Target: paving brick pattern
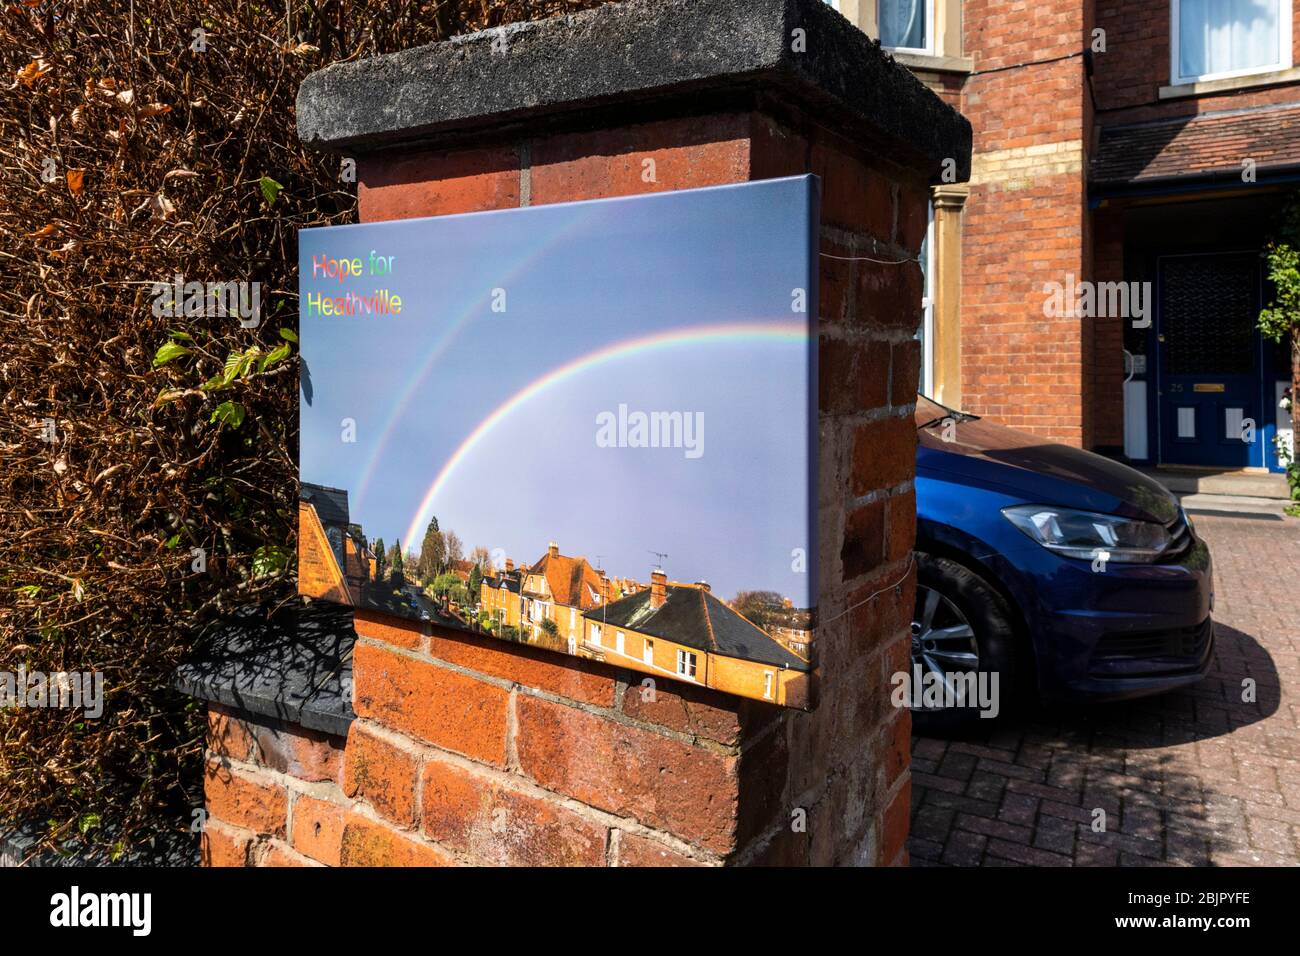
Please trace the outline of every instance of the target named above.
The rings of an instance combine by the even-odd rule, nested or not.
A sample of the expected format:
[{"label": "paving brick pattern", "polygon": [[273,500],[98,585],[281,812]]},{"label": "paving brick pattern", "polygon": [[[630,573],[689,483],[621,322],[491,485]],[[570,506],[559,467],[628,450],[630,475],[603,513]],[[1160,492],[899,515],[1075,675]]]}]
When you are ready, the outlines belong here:
[{"label": "paving brick pattern", "polygon": [[[1300,523],[1195,515],[1196,529],[1210,544],[1215,562],[1217,645],[1210,675],[1194,688],[1146,700],[1068,710],[1027,709],[961,739],[913,738],[911,860],[913,866],[1228,865],[1300,865],[1300,560]],[[1256,701],[1243,703],[1243,679],[1255,680]],[[1093,829],[1098,810],[1105,811],[1105,832]]]}]

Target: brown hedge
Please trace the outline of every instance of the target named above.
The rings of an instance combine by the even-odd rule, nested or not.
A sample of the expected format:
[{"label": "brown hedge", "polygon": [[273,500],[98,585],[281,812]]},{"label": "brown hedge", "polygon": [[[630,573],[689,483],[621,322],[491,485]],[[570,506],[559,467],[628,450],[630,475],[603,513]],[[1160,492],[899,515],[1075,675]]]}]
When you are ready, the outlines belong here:
[{"label": "brown hedge", "polygon": [[[201,806],[202,709],[166,689],[170,673],[192,647],[204,622],[250,602],[270,611],[293,599],[296,474],[296,229],[351,220],[355,188],[340,178],[339,162],[303,151],[295,135],[294,98],[303,75],[329,62],[397,50],[474,29],[596,6],[602,0],[447,0],[441,3],[313,0],[268,6],[229,1],[26,2],[9,5],[0,22],[0,576],[0,671],[103,671],[106,703],[102,719],[86,720],[78,710],[17,708],[0,712],[0,828],[31,819],[47,821],[51,840],[82,832],[111,853],[161,829],[186,829],[192,808]],[[260,282],[263,319],[253,330],[228,317],[155,317],[153,285],[178,275],[190,281]],[[191,571],[194,548],[205,549],[207,572]],[[161,347],[171,342],[178,356],[154,368]]]}]

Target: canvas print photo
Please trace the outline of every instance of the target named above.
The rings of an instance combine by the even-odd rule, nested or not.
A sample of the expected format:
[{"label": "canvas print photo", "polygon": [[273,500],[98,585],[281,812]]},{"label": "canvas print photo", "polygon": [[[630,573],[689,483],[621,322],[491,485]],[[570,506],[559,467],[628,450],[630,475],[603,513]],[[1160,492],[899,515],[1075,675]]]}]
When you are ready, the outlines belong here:
[{"label": "canvas print photo", "polygon": [[434,218],[303,230],[300,234],[302,393],[299,587],[302,595],[616,664],[658,679],[687,682],[790,707],[811,707],[816,659],[816,291],[817,179],[808,176],[732,186]]}]

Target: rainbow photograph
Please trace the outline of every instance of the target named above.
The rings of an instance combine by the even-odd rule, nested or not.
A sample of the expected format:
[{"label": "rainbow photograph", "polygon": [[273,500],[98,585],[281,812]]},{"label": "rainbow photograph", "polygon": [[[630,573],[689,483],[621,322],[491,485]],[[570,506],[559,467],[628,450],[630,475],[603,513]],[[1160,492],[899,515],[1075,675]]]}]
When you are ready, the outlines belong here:
[{"label": "rainbow photograph", "polygon": [[299,238],[302,378],[300,423],[299,592],[306,597],[604,662],[648,678],[691,683],[792,708],[813,707],[816,658],[816,272],[818,180],[805,176],[754,183],[469,214],[301,230]]}]

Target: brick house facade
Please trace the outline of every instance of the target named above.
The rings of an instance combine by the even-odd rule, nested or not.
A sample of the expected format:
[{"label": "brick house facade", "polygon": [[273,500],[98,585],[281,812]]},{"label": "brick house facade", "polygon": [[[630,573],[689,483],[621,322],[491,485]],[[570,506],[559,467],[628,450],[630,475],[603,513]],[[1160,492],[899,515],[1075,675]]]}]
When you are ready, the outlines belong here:
[{"label": "brick house facade", "polygon": [[[1287,347],[1261,339],[1253,320],[1269,293],[1260,254],[1286,196],[1300,181],[1300,69],[1294,68],[1299,20],[1296,0],[831,0],[831,5],[874,37],[973,123],[974,149],[970,184],[934,186],[927,256],[927,307],[921,375],[922,389],[940,401],[1046,437],[1141,463],[1280,470],[1272,439],[1290,436],[1290,421],[1278,402],[1297,375]],[[1044,313],[1050,283],[1077,290],[1087,283],[1126,283],[1102,288],[1092,315]],[[1149,315],[1113,314],[1130,291],[1140,295]],[[1249,421],[1254,442],[1240,440]]]}]

